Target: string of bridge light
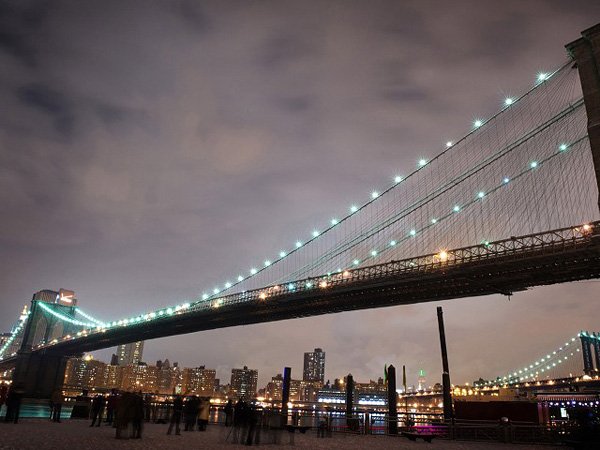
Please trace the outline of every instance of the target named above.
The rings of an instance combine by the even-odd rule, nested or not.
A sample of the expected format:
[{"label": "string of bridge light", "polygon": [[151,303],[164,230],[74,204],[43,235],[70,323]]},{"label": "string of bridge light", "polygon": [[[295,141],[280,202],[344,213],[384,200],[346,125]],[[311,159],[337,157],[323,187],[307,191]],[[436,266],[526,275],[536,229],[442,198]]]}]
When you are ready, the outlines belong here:
[{"label": "string of bridge light", "polygon": [[[419,206],[415,206],[427,199],[424,204],[438,197],[448,191],[448,189],[476,174],[483,169],[516,149],[538,134],[562,119],[568,114],[577,108],[583,106],[583,99],[581,99],[556,115],[551,119],[504,148],[498,152],[449,182],[432,193],[427,195],[427,197],[416,202],[409,206],[403,211],[395,216],[387,220],[386,223],[372,228],[366,233],[356,237],[345,245],[343,251],[340,247],[331,250],[330,258],[332,258],[365,241],[370,237],[402,219],[416,210]],[[297,278],[296,274],[300,274],[309,266],[307,265],[301,269],[294,271],[288,278],[292,279]],[[566,144],[561,144],[558,151],[563,151],[568,148]],[[325,261],[325,254],[314,262]],[[479,191],[478,197],[486,196],[485,192]],[[433,219],[433,224],[437,223],[438,219]],[[413,234],[418,234],[416,229]]]},{"label": "string of bridge light", "polygon": [[[525,175],[532,172],[551,159],[563,153],[573,146],[587,138],[587,135],[570,144],[561,143],[558,147],[558,151],[544,159],[539,161],[531,161],[526,169],[511,177],[504,177],[500,184],[485,191],[478,191],[475,197],[466,203],[460,204],[455,204],[451,210],[441,217],[432,218],[428,224],[423,226],[419,229],[415,228],[410,229],[405,236],[390,241],[385,248],[377,249],[372,249],[368,255],[362,259],[354,259],[348,266],[355,267],[367,261],[379,257],[387,251],[391,250],[399,244],[407,240],[415,237],[424,231],[438,224],[473,205],[481,201],[485,198]],[[452,255],[446,250],[442,250],[436,255],[439,260],[443,262],[449,259]],[[490,241],[482,241],[486,246]],[[336,272],[342,272],[342,268],[338,268]],[[589,225],[584,225],[584,227],[589,227]]]},{"label": "string of bridge light", "polygon": [[[577,352],[579,352],[579,347],[568,355],[558,357],[560,352],[571,350],[573,342],[576,342],[578,336],[568,339],[564,344],[564,345],[529,364],[524,366],[522,369],[516,369],[512,372],[502,377],[498,377],[493,381],[488,381],[483,384],[489,385],[501,382],[506,382],[511,383],[515,381],[519,381],[524,378],[527,379],[535,379],[540,373],[544,373],[552,369],[565,362]],[[557,361],[551,361],[557,357]]]},{"label": "string of bridge light", "polygon": [[63,321],[70,323],[74,325],[90,328],[96,327],[97,325],[96,323],[88,322],[83,322],[72,318],[54,310],[46,305],[44,302],[38,302],[38,304],[43,310],[57,318]]},{"label": "string of bridge light", "polygon": [[[542,73],[538,74],[535,86],[517,98],[510,97],[505,99],[503,103],[503,108],[487,120],[477,119],[473,122],[473,129],[455,143],[448,141],[446,145],[446,149],[430,160],[420,159],[415,170],[405,177],[399,176],[394,177],[394,183],[381,192],[373,191],[369,200],[360,206],[352,205],[348,213],[340,219],[331,219],[330,225],[321,232],[317,230],[312,231],[312,237],[305,242],[297,241],[294,248],[288,252],[282,250],[279,254],[279,258],[272,260],[265,260],[263,267],[250,269],[250,275],[246,276],[239,275],[236,282],[226,282],[223,289],[217,288],[213,289],[212,294],[203,293],[202,298],[203,302],[226,290],[262,272],[272,265],[279,262],[306,245],[319,238],[332,229],[375,201],[380,197],[417,173],[430,163],[437,159],[464,140],[497,116],[529,94],[544,82],[548,80],[567,66],[563,66],[551,73]],[[85,323],[64,317],[67,321],[92,328],[105,329],[117,326],[124,326],[175,314],[190,307],[189,302],[185,304],[167,308],[133,317],[105,323],[97,320],[77,310],[83,316],[95,323]],[[438,219],[432,219],[432,223],[421,229],[423,230],[453,214],[449,214]],[[454,213],[471,205],[466,203],[462,208],[458,205],[454,207]],[[482,192],[478,194],[480,199],[496,190],[496,188],[486,193]],[[410,236],[415,236],[420,230],[410,230]],[[358,260],[354,260],[352,265],[358,265]],[[504,178],[506,184],[511,180]],[[391,246],[395,246],[396,242],[392,241]],[[376,257],[377,253],[371,256]],[[201,302],[197,301],[194,305]]]},{"label": "string of bridge light", "polygon": [[85,318],[98,325],[103,326],[105,325],[105,323],[97,319],[96,319],[78,308],[76,308],[75,311],[78,315],[79,314]]},{"label": "string of bridge light", "polygon": [[[429,223],[418,230],[412,228],[405,237],[390,241],[389,246],[380,251],[372,250],[370,254],[361,261],[356,258],[350,265],[357,266],[363,262],[381,255],[403,241],[415,236],[430,227],[442,222],[457,213],[463,211],[477,202],[501,189],[509,183],[516,180],[538,168],[551,159],[563,153],[588,137],[584,135],[571,144],[560,143],[556,152],[541,160],[530,162],[527,168],[512,177],[505,177],[500,184],[486,191],[479,191],[474,199],[460,205],[455,205],[452,210],[445,215],[438,218],[431,219]],[[65,316],[41,304],[44,309],[58,317],[71,323],[100,331],[115,327],[132,325],[158,318],[171,316],[186,311],[190,306],[189,302],[185,304],[167,308],[126,319],[105,323],[98,320],[78,309],[79,313],[95,323],[84,323]],[[436,256],[442,263],[451,257],[451,252],[442,249]],[[297,286],[293,283],[289,283],[286,287],[285,284],[278,293],[282,293],[286,290],[295,291]],[[326,287],[327,283],[318,284],[308,280],[305,287],[309,289],[316,286]],[[266,299],[267,295],[263,292],[258,296],[262,300]],[[589,231],[589,225],[584,225],[582,230]],[[346,271],[338,267],[337,272],[341,273]],[[484,240],[483,244],[490,244]],[[331,271],[327,276],[332,275]],[[78,336],[82,335],[81,331]]]},{"label": "string of bridge light", "polygon": [[12,330],[11,335],[3,345],[0,349],[0,360],[4,359],[4,354],[9,347],[15,339],[18,333],[23,329],[24,325],[28,318],[30,311],[21,316],[20,320],[17,326]]},{"label": "string of bridge light", "polygon": [[415,169],[406,176],[396,175],[392,184],[380,192],[376,190],[372,191],[369,200],[359,206],[355,204],[351,205],[348,212],[340,219],[332,218],[327,226],[321,231],[314,229],[309,239],[305,241],[297,240],[290,251],[281,250],[275,259],[266,259],[261,267],[256,266],[251,268],[248,275],[239,274],[233,281],[226,281],[222,287],[215,287],[211,293],[204,292],[201,297],[201,301],[206,301],[223,292],[261,273],[273,265],[280,262],[325,234],[351,217],[356,213],[368,206],[383,195],[395,188],[416,174],[425,167],[458,145],[483,126],[517,103],[570,64],[568,62],[552,72],[541,72],[537,74],[534,86],[518,97],[508,97],[503,100],[503,107],[488,119],[475,118],[471,130],[457,141],[447,141],[445,149],[430,160],[423,158],[419,160]]}]

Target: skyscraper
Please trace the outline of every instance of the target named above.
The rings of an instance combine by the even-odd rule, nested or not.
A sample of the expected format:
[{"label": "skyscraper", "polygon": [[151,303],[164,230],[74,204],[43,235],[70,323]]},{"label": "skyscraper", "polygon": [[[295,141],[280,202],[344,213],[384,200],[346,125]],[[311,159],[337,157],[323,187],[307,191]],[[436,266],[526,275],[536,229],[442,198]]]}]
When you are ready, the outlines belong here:
[{"label": "skyscraper", "polygon": [[232,369],[231,380],[230,387],[236,397],[242,399],[249,400],[255,397],[257,392],[258,370],[249,369],[246,365],[242,369]]},{"label": "skyscraper", "polygon": [[136,365],[140,363],[142,359],[144,341],[139,341],[131,343],[119,345],[117,348],[117,352],[118,364],[120,366],[132,365]]},{"label": "skyscraper", "polygon": [[308,352],[304,353],[304,362],[303,381],[315,381],[319,382],[324,383],[325,367],[325,352],[320,348],[315,348],[314,352]]}]

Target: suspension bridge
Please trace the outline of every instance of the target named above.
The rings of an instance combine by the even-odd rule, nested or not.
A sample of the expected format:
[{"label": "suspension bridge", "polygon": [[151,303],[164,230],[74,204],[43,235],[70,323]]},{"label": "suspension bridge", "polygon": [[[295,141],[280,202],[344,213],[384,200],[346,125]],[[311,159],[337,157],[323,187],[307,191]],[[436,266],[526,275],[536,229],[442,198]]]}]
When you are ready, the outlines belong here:
[{"label": "suspension bridge", "polygon": [[0,369],[15,367],[14,377],[33,395],[48,395],[61,375],[67,357],[128,342],[225,327],[362,309],[493,294],[509,295],[536,286],[600,278],[600,216],[598,190],[600,183],[600,75],[600,25],[583,32],[581,38],[567,46],[568,57],[553,70],[539,74],[520,95],[503,99],[495,115],[475,119],[460,137],[440,139],[443,144],[418,161],[413,169],[391,176],[390,182],[371,192],[367,198],[331,215],[317,228],[264,258],[263,262],[232,274],[194,300],[138,315],[109,320],[98,319],[73,305],[35,299],[29,312],[23,314],[7,342],[0,349]]}]

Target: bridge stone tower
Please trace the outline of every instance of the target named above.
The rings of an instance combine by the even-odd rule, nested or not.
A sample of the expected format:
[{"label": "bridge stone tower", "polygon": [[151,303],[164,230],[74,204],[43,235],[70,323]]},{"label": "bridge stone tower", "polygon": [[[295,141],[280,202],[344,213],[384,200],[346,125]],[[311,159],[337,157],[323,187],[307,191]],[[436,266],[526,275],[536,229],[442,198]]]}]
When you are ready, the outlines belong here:
[{"label": "bridge stone tower", "polygon": [[[570,55],[576,62],[581,82],[585,106],[588,119],[588,132],[597,182],[600,193],[600,23],[590,28],[581,32],[582,37],[566,45],[566,47]],[[600,210],[600,194],[598,202]]]},{"label": "bridge stone tower", "polygon": [[23,389],[25,397],[36,398],[49,398],[55,389],[61,386],[63,382],[67,359],[72,356],[80,355],[64,355],[56,354],[44,350],[33,353],[32,349],[39,344],[49,342],[67,335],[76,333],[81,330],[81,326],[65,320],[61,320],[59,316],[70,317],[75,316],[75,307],[77,303],[74,292],[61,289],[59,292],[45,290],[35,293],[31,302],[30,314],[23,332],[22,344],[17,354],[17,360],[13,376],[13,384]]}]

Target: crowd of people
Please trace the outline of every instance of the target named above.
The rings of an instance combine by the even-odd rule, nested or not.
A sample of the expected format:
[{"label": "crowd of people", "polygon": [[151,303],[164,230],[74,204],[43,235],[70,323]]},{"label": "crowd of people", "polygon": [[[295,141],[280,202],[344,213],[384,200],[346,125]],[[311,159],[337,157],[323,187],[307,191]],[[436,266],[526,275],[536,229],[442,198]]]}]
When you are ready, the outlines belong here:
[{"label": "crowd of people", "polygon": [[[180,435],[183,421],[183,431],[188,432],[197,430],[201,432],[207,430],[210,414],[210,398],[193,395],[175,395],[171,402],[159,402],[151,395],[145,395],[140,392],[120,392],[113,389],[108,395],[97,394],[90,397],[86,391],[76,398],[71,411],[71,418],[91,419],[90,427],[100,427],[102,423],[115,429],[116,439],[141,439],[144,422],[168,423],[167,435]],[[224,424],[227,430],[225,440],[236,444],[255,445],[262,443],[281,443],[281,435],[285,428],[285,420],[278,410],[264,409],[255,404],[240,400],[234,404],[230,399],[223,409],[225,416]],[[20,393],[18,387],[12,386],[7,390],[5,386],[0,389],[0,406],[6,402],[8,408],[4,420],[17,423],[19,417]],[[50,411],[49,420],[60,423],[64,398],[61,390],[55,390],[49,400]]]}]

